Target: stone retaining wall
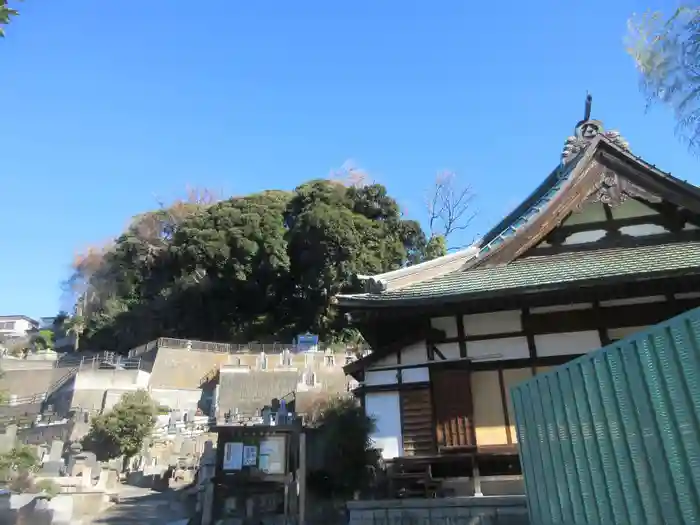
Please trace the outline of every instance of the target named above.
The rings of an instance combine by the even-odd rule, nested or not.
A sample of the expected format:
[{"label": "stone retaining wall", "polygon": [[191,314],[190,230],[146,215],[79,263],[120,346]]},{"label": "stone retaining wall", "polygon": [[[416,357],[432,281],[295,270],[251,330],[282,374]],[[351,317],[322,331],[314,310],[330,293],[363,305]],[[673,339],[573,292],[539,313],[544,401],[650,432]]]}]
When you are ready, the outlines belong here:
[{"label": "stone retaining wall", "polygon": [[348,501],[349,525],[486,525],[529,525],[529,521],[525,496],[484,496],[482,497],[459,497],[451,498],[362,501]]}]

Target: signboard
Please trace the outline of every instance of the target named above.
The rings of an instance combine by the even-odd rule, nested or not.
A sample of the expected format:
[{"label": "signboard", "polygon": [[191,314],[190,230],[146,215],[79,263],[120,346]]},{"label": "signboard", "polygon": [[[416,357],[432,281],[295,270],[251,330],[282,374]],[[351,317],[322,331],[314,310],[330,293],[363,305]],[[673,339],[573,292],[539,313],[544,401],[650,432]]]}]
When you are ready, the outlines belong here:
[{"label": "signboard", "polygon": [[264,439],[260,443],[260,453],[259,469],[268,474],[284,474],[285,468],[285,436],[272,436]]},{"label": "signboard", "polygon": [[307,333],[307,334],[298,335],[296,339],[296,350],[299,352],[310,351],[314,351],[318,349],[319,339],[319,335],[311,334]]},{"label": "signboard", "polygon": [[243,463],[243,449],[244,451],[243,443],[237,442],[233,442],[229,443],[226,443],[224,447],[224,457],[222,466],[223,470],[241,470]]},{"label": "signboard", "polygon": [[257,464],[257,446],[243,446],[243,466],[248,467],[255,467]]}]

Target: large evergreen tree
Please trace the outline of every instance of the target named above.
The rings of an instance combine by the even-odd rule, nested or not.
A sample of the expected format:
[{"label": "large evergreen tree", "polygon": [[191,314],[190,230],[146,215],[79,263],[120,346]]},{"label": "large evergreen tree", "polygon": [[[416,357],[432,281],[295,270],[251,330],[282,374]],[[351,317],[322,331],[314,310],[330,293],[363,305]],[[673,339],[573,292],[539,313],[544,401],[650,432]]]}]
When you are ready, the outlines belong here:
[{"label": "large evergreen tree", "polygon": [[418,222],[403,218],[398,205],[381,184],[348,186],[331,180],[312,180],[291,191],[269,191],[215,202],[178,204],[139,216],[113,244],[78,261],[71,283],[80,283],[84,307],[85,330],[83,347],[124,351],[161,336],[232,342],[265,341],[291,341],[295,334],[311,331],[320,335],[324,341],[352,341],[358,335],[330,304],[334,294],[353,289],[353,275],[388,271],[443,254],[446,246],[442,238],[427,239]]}]

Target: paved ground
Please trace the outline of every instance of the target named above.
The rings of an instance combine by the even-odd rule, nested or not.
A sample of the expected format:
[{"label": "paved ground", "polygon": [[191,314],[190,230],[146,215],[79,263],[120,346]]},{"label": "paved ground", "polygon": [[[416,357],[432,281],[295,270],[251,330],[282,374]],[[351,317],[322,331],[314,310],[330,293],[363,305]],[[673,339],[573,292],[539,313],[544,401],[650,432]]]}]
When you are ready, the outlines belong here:
[{"label": "paved ground", "polygon": [[177,493],[170,491],[163,493],[155,492],[145,489],[130,487],[125,487],[121,494],[121,502],[115,505],[100,516],[93,519],[88,525],[166,525],[188,517],[185,510],[177,497]]}]

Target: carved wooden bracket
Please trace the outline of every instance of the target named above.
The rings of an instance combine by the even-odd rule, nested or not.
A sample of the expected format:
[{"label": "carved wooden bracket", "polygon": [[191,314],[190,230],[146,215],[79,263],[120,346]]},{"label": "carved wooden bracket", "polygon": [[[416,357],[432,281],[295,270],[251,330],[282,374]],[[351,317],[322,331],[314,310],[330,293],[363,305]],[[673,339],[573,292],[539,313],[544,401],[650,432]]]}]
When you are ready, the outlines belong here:
[{"label": "carved wooden bracket", "polygon": [[632,183],[627,179],[610,170],[605,170],[585,200],[587,202],[599,202],[607,205],[613,207],[619,206],[629,198],[641,198],[649,202],[658,203],[662,201],[661,198]]}]

